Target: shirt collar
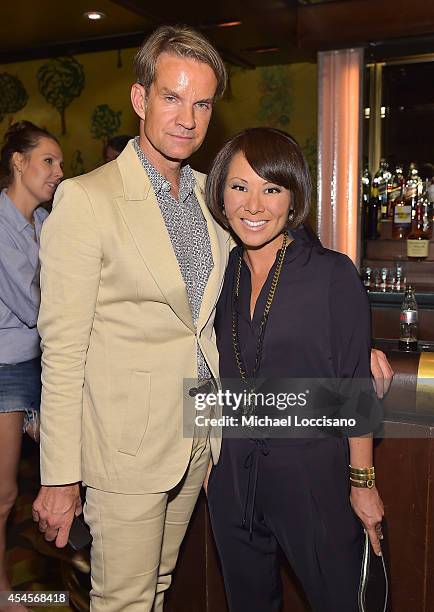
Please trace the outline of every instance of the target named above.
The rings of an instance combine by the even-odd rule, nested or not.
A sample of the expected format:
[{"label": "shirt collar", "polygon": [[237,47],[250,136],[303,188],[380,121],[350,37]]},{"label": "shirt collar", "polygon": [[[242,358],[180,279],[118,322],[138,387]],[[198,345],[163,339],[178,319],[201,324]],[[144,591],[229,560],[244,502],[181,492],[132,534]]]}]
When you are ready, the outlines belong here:
[{"label": "shirt collar", "polygon": [[[296,259],[300,257],[300,261],[302,265],[306,264],[309,260],[313,249],[314,249],[321,254],[325,252],[318,238],[306,231],[303,225],[296,229],[288,230],[288,237],[293,240],[291,241],[287,248],[283,264],[285,266]],[[242,256],[243,250],[243,246],[239,245],[236,248],[238,256]],[[278,253],[276,253],[275,261],[273,265],[275,265],[278,257]],[[243,258],[243,266],[247,267]]]},{"label": "shirt collar", "polygon": [[31,225],[24,216],[13,203],[6,193],[6,190],[2,190],[0,194],[0,215],[7,219],[7,220],[17,231],[22,232],[26,227]]},{"label": "shirt collar", "polygon": [[[155,193],[157,195],[161,192],[169,195],[171,188],[171,184],[149,161],[141,149],[139,143],[140,139],[138,135],[133,142],[136,153],[149,178]],[[191,194],[195,187],[195,178],[192,170],[190,166],[187,164],[181,167],[180,178],[179,199],[184,202]]]}]

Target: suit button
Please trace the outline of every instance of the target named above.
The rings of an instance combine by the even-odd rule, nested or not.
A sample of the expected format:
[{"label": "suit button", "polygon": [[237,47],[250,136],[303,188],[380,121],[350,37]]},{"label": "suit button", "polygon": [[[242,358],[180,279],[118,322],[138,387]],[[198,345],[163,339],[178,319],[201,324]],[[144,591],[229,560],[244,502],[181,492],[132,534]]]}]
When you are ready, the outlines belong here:
[{"label": "suit button", "polygon": [[198,393],[199,389],[196,387],[191,387],[189,391],[189,396],[191,397],[195,397]]}]

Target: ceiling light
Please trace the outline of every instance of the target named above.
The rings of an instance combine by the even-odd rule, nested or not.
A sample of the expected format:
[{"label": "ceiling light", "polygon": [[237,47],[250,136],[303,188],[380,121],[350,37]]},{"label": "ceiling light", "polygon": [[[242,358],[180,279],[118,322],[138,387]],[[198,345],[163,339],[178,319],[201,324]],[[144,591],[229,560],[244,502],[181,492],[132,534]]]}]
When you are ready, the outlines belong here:
[{"label": "ceiling light", "polygon": [[95,21],[100,20],[106,17],[106,16],[103,12],[95,11],[90,11],[85,13],[84,12],[84,17],[85,17],[90,20]]},{"label": "ceiling light", "polygon": [[243,23],[240,21],[235,20],[233,21],[229,21],[216,23],[217,27],[225,28],[226,27],[233,27],[241,25]]}]

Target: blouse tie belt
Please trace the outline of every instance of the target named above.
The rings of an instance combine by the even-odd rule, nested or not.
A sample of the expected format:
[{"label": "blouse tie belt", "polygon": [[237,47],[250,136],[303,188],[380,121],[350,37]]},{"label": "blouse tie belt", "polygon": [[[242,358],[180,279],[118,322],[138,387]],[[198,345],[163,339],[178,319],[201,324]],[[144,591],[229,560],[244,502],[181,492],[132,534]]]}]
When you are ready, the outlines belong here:
[{"label": "blouse tie belt", "polygon": [[244,461],[244,468],[248,470],[248,477],[246,494],[244,504],[244,508],[242,522],[242,527],[246,529],[248,524],[249,531],[249,539],[252,539],[253,529],[253,522],[257,487],[260,455],[267,456],[270,452],[270,448],[265,439],[249,439],[254,445],[251,451],[249,452]]}]

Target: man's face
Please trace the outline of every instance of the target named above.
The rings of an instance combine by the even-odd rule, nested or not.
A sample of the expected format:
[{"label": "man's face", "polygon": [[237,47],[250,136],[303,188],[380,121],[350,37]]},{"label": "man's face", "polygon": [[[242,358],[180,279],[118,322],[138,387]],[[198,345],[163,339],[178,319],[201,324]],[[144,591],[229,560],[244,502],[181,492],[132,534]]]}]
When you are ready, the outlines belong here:
[{"label": "man's face", "polygon": [[187,159],[201,146],[207,131],[212,112],[213,100],[218,80],[209,64],[167,53],[162,53],[157,60],[155,78],[148,92],[145,92],[144,111],[144,134],[141,140],[141,147],[156,167],[165,160],[180,161]]}]

